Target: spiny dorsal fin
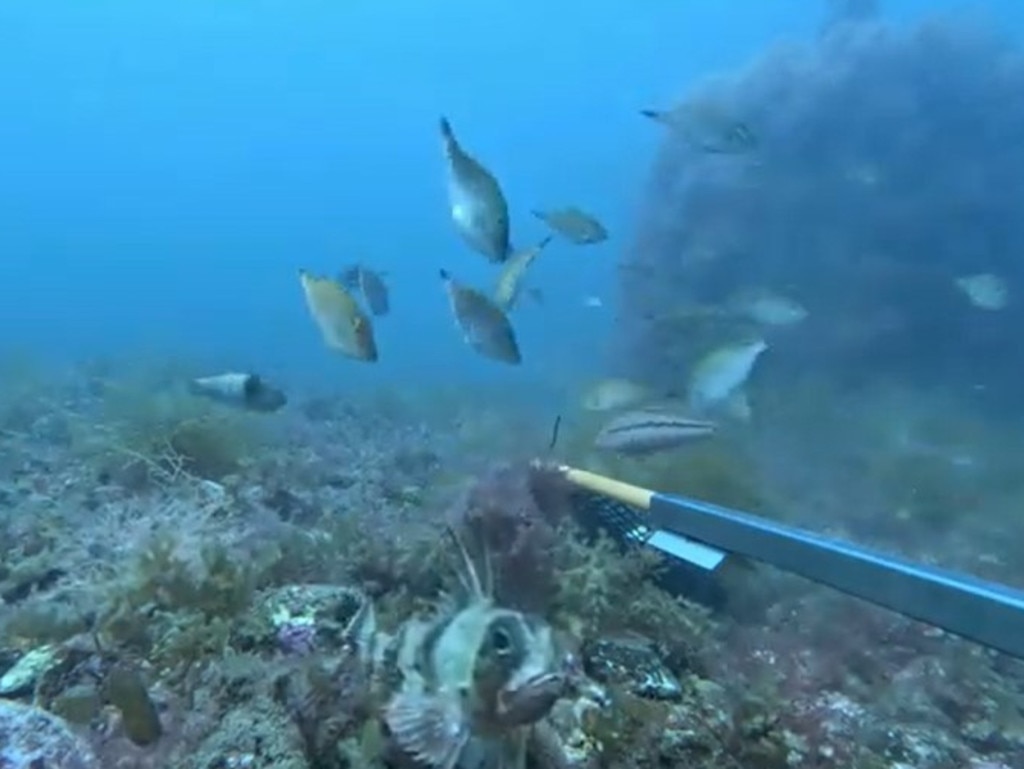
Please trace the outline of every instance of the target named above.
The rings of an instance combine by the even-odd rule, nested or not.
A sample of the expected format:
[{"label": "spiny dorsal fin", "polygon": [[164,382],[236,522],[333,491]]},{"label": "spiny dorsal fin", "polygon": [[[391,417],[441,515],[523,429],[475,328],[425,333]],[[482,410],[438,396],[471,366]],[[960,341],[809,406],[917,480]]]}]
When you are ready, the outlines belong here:
[{"label": "spiny dorsal fin", "polygon": [[453,526],[447,526],[447,531],[453,542],[462,567],[459,571],[459,578],[464,588],[473,600],[486,600],[491,593],[485,592],[485,587],[481,580],[478,572],[461,538]]}]

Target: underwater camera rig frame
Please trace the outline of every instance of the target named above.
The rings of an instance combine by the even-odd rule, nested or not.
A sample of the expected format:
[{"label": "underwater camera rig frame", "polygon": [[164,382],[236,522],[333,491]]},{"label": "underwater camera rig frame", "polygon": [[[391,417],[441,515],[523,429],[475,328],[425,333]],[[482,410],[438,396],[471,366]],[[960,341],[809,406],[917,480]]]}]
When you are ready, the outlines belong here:
[{"label": "underwater camera rig frame", "polygon": [[696,499],[677,495],[665,495],[591,472],[562,465],[557,469],[573,488],[573,509],[584,525],[604,527],[621,542],[639,544],[657,550],[670,558],[663,584],[668,589],[706,603],[719,603],[723,597],[721,584],[710,578],[734,555],[759,561],[897,612],[1020,659],[1024,659],[1024,591],[952,571],[935,568]]}]

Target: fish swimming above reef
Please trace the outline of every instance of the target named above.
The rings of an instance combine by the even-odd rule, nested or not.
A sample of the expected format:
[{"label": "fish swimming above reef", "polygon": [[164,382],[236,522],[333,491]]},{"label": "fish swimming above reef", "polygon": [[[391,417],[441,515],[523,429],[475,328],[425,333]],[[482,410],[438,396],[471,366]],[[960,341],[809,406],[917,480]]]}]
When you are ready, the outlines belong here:
[{"label": "fish swimming above reef", "polygon": [[973,306],[989,311],[998,311],[1006,308],[1009,300],[1009,290],[1004,280],[1000,277],[991,273],[981,273],[958,278],[954,281],[955,285],[968,299]]},{"label": "fish swimming above reef", "polygon": [[594,444],[596,448],[626,455],[645,455],[676,448],[714,435],[716,424],[707,420],[695,419],[674,411],[655,408],[645,408],[618,415],[605,424],[596,437]]},{"label": "fish swimming above reef", "polygon": [[727,345],[716,349],[704,356],[695,366],[690,378],[689,395],[689,406],[694,413],[703,415],[714,409],[722,407],[735,418],[745,420],[750,418],[751,410],[744,386],[761,354],[769,347],[762,338],[750,341]]},{"label": "fish swimming above reef", "polygon": [[736,314],[763,325],[770,326],[789,326],[801,323],[808,317],[808,311],[799,303],[792,299],[766,290],[749,289],[735,293],[728,303],[728,308]]},{"label": "fish swimming above reef", "polygon": [[274,412],[286,405],[287,399],[283,391],[268,384],[258,375],[251,373],[230,372],[192,379],[189,383],[189,391],[194,395],[245,410],[260,412]]},{"label": "fish swimming above reef", "polygon": [[695,149],[710,154],[745,154],[757,149],[758,140],[753,130],[746,123],[731,116],[725,108],[710,100],[703,100],[698,102],[688,103],[671,110],[642,109],[640,114],[669,128]]},{"label": "fish swimming above reef", "polygon": [[315,276],[301,269],[299,274],[308,309],[320,332],[327,347],[353,359],[375,363],[378,359],[378,352],[371,320],[348,290],[337,281],[324,277]]},{"label": "fish swimming above reef", "polygon": [[533,215],[542,221],[555,232],[570,242],[576,245],[589,245],[599,243],[608,239],[608,233],[606,229],[597,219],[578,208],[573,206],[546,210],[533,210]]},{"label": "fish swimming above reef", "polygon": [[359,291],[372,315],[380,317],[388,314],[390,309],[389,290],[381,274],[361,264],[357,264],[344,269],[339,276],[339,282],[351,289]]},{"label": "fish swimming above reef", "polygon": [[357,652],[364,664],[375,666],[372,679],[385,683],[383,718],[395,746],[410,758],[432,769],[448,769],[484,766],[505,769],[524,769],[527,749],[534,725],[546,717],[559,699],[569,694],[569,674],[566,654],[558,646],[553,628],[542,618],[495,605],[489,571],[478,572],[459,539],[452,533],[460,559],[463,596],[432,615],[410,617],[391,635],[378,631],[369,599],[351,623],[345,634],[359,641]]},{"label": "fish swimming above reef", "polygon": [[581,405],[584,410],[596,412],[606,412],[631,407],[651,398],[652,394],[649,388],[641,384],[628,379],[620,378],[606,378],[596,382],[586,389],[581,400]]},{"label": "fish swimming above reef", "polygon": [[481,292],[457,282],[447,271],[442,269],[440,273],[448,295],[452,313],[467,345],[481,356],[517,366],[522,359],[514,329],[507,316],[496,303]]},{"label": "fish swimming above reef", "polygon": [[492,262],[500,263],[509,258],[511,250],[510,241],[510,219],[507,201],[496,177],[484,166],[464,150],[458,141],[448,120],[442,117],[440,121],[440,130],[448,171],[448,200],[451,220],[462,239],[474,250]]},{"label": "fish swimming above reef", "polygon": [[547,236],[535,245],[515,254],[504,263],[495,288],[493,297],[496,305],[504,312],[509,312],[515,306],[523,287],[523,282],[528,269],[551,241],[553,236]]}]

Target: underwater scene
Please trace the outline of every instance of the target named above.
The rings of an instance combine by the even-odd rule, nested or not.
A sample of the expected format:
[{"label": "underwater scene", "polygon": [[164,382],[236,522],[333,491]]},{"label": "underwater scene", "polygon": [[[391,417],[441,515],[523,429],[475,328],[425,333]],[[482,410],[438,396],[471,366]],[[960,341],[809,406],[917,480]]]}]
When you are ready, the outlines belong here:
[{"label": "underwater scene", "polygon": [[1024,5],[1006,0],[760,0],[563,4],[488,2],[3,0],[0,20],[0,769],[1024,769]]}]

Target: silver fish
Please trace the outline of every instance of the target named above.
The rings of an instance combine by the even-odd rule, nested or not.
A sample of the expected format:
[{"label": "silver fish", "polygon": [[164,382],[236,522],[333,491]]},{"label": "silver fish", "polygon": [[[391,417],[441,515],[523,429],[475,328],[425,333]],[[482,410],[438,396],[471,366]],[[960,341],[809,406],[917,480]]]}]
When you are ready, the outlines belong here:
[{"label": "silver fish", "polygon": [[346,267],[339,276],[339,282],[349,288],[358,290],[362,295],[372,315],[380,317],[388,314],[390,309],[389,290],[381,274],[360,264]]},{"label": "silver fish", "polygon": [[488,297],[475,289],[460,284],[444,269],[439,271],[449,297],[452,312],[467,344],[481,356],[517,366],[522,360],[515,332],[506,314]]},{"label": "silver fish", "polygon": [[442,116],[440,120],[440,130],[448,166],[448,199],[451,218],[459,234],[469,246],[492,262],[502,263],[510,256],[510,221],[507,201],[495,176],[478,161],[462,149],[448,120]]},{"label": "silver fish", "polygon": [[640,409],[619,415],[607,422],[595,439],[595,448],[625,455],[644,455],[675,448],[713,435],[717,426],[713,422],[695,419],[666,410],[652,409]]},{"label": "silver fish", "polygon": [[285,394],[280,390],[267,384],[260,376],[252,373],[229,372],[217,375],[196,378],[189,381],[189,391],[194,395],[246,410],[262,412],[273,412],[283,407],[287,401]]},{"label": "silver fish", "polygon": [[709,154],[742,154],[751,152],[759,146],[758,138],[747,123],[732,118],[719,106],[709,102],[690,104],[671,110],[642,109],[640,114],[669,128],[694,149]]},{"label": "silver fish", "polygon": [[504,312],[509,313],[517,302],[522,289],[524,277],[527,271],[551,240],[553,236],[547,236],[538,243],[530,248],[515,254],[506,261],[499,276],[493,295],[495,304]]},{"label": "silver fish", "polygon": [[589,245],[599,243],[608,239],[608,231],[597,219],[578,208],[573,206],[567,206],[562,208],[546,210],[533,210],[533,215],[545,223],[549,227],[572,243],[578,245]]}]

